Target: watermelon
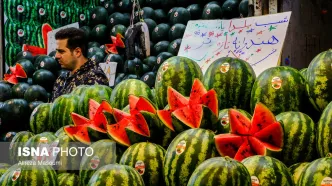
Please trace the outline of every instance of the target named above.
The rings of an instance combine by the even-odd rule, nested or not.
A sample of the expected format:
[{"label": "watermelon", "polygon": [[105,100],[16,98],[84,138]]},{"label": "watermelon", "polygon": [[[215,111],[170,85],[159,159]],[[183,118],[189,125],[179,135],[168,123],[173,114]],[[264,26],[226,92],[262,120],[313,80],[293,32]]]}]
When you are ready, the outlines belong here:
[{"label": "watermelon", "polygon": [[80,97],[78,105],[78,112],[75,112],[85,117],[88,117],[89,103],[89,99],[92,99],[98,102],[99,103],[101,103],[102,100],[109,100],[112,92],[112,90],[109,86],[103,85],[93,85],[85,88],[85,89],[80,96]]},{"label": "watermelon", "polygon": [[[12,87],[12,94],[14,98],[24,98],[24,94],[26,91],[26,90],[31,86],[27,83],[22,82],[17,84]],[[4,89],[6,90],[0,90],[1,94],[6,95],[8,96],[9,95],[7,91],[9,90]],[[2,86],[4,85],[0,84],[0,89],[4,87]],[[1,95],[0,96],[0,102],[1,100]],[[3,101],[5,101],[4,99]]]},{"label": "watermelon", "polygon": [[39,105],[33,110],[33,111],[30,117],[30,128],[33,133],[40,133],[46,131],[50,131],[52,127],[52,126],[49,119],[50,117],[50,109],[52,105],[51,103],[43,103]]},{"label": "watermelon", "polygon": [[331,129],[332,127],[330,123],[332,122],[332,116],[331,118],[332,112],[332,102],[330,102],[325,108],[321,115],[319,120],[315,127],[316,131],[316,136],[317,152],[320,158],[325,157],[330,153],[332,152],[332,148],[331,150],[332,144],[332,131]]},{"label": "watermelon", "polygon": [[[218,124],[213,125],[212,129],[214,130],[212,131],[216,131],[216,134],[227,133],[231,132],[230,131],[229,116],[228,114],[230,109],[223,109],[219,111],[218,122],[219,120]],[[245,116],[250,119],[253,117],[246,111],[241,109],[235,109],[237,110]]]},{"label": "watermelon", "polygon": [[[63,135],[59,135],[55,141],[54,139],[55,146],[64,150],[61,151],[57,154],[55,162],[62,162],[57,164],[54,167],[56,170],[58,174],[63,173],[74,173],[78,174],[80,169],[80,163],[83,156],[79,150],[77,154],[75,154],[75,151],[69,149],[76,149],[78,150],[83,149],[82,153],[84,153],[84,149],[86,153],[90,153],[89,152],[86,147],[87,147],[85,144],[81,143],[75,143],[68,135],[64,134]],[[65,151],[68,149],[69,153],[68,155]]]},{"label": "watermelon", "polygon": [[69,115],[73,112],[77,113],[78,109],[79,99],[79,97],[75,95],[64,94],[66,95],[62,95],[55,99],[50,110],[51,119],[52,125],[52,129],[55,131],[64,126],[72,124],[71,115]]},{"label": "watermelon", "polygon": [[249,11],[248,5],[249,7],[249,0],[241,0],[240,4],[239,5],[239,9],[240,17],[248,17],[249,12],[248,9]]},{"label": "watermelon", "polygon": [[1,130],[16,130],[18,129],[23,130],[27,130],[29,127],[29,122],[30,110],[27,101],[23,99],[11,99],[4,102],[3,111],[1,119]]},{"label": "watermelon", "polygon": [[169,40],[172,41],[176,40],[177,39],[182,39],[183,36],[186,28],[186,25],[178,23],[176,24],[174,24],[169,31]]},{"label": "watermelon", "polygon": [[188,186],[197,186],[204,185],[209,186],[220,185],[235,186],[239,185],[244,186],[251,186],[251,178],[249,173],[245,166],[241,163],[228,157],[214,157],[206,160],[197,167],[191,176],[188,182]]},{"label": "watermelon", "polygon": [[213,89],[208,91],[204,88],[202,83],[199,79],[195,79],[192,86],[189,100],[186,98],[173,88],[169,87],[167,96],[170,108],[165,110],[158,110],[157,112],[158,116],[163,123],[169,128],[174,131],[178,133],[190,128],[203,128],[208,129],[213,128],[213,126],[217,121],[218,107],[217,94]]},{"label": "watermelon", "polygon": [[225,19],[231,19],[239,17],[240,13],[239,12],[239,6],[240,0],[226,0],[223,4],[221,8],[222,18]]},{"label": "watermelon", "polygon": [[4,163],[0,163],[0,179],[1,177],[5,172],[6,174],[6,171],[12,166],[10,164]]},{"label": "watermelon", "polygon": [[325,158],[320,158],[313,161],[304,167],[300,176],[298,180],[297,185],[314,186],[318,185],[322,186],[326,186],[330,184],[331,184],[332,179],[331,168],[332,158],[330,157],[323,157]]},{"label": "watermelon", "polygon": [[[3,102],[12,98],[13,94],[12,87],[8,84],[4,83],[0,83],[0,101]],[[17,97],[16,95],[15,97]]]},{"label": "watermelon", "polygon": [[163,109],[167,104],[167,92],[168,86],[170,86],[181,94],[185,96],[189,96],[193,82],[195,78],[202,80],[203,78],[203,74],[198,64],[194,61],[188,58],[179,56],[175,56],[170,58],[163,62],[163,63],[159,68],[157,73],[157,77],[155,82],[156,100],[159,109]]},{"label": "watermelon", "polygon": [[64,129],[65,133],[72,139],[88,145],[100,139],[107,138],[106,132],[107,120],[105,116],[102,111],[104,104],[100,104],[91,98],[89,101],[89,119],[74,112],[71,113],[71,117],[74,124],[74,126],[65,126]]},{"label": "watermelon", "polygon": [[300,177],[303,171],[307,166],[308,165],[311,163],[307,162],[300,162],[302,163],[297,163],[293,165],[292,165],[288,168],[290,173],[292,174],[293,180],[294,181],[295,185],[297,184]]},{"label": "watermelon", "polygon": [[143,82],[139,80],[133,79],[129,79],[121,81],[115,88],[114,88],[110,97],[110,102],[113,108],[122,109],[129,103],[128,101],[128,97],[131,93],[132,94],[136,96],[143,96],[153,101],[154,99],[151,93],[151,90],[148,85]]},{"label": "watermelon", "polygon": [[10,167],[7,171],[0,179],[0,185],[3,186],[13,185],[22,186],[24,185],[29,186],[39,185],[48,186],[58,186],[57,178],[57,174],[55,170],[49,165],[39,165],[35,162],[36,165],[28,165],[30,164],[25,165],[23,162],[20,166],[20,164],[16,164]]},{"label": "watermelon", "polygon": [[4,55],[6,56],[5,60],[5,64],[8,66],[13,66],[16,62],[15,55],[20,52],[22,51],[22,46],[18,44],[12,43],[7,43],[7,45],[5,47],[5,53]]},{"label": "watermelon", "polygon": [[33,56],[30,52],[26,51],[22,51],[18,53],[17,53],[16,57],[16,61],[18,61],[22,59],[25,59],[30,61],[31,63],[34,59]]},{"label": "watermelon", "polygon": [[67,135],[66,134],[64,130],[64,127],[59,128],[55,133],[54,132],[55,136],[59,137],[61,135],[65,135],[63,134]]},{"label": "watermelon", "polygon": [[85,90],[85,89],[89,87],[89,85],[80,85],[76,87],[75,87],[70,94],[80,96]]},{"label": "watermelon", "polygon": [[257,103],[253,116],[251,120],[247,117],[238,111],[234,109],[229,109],[230,133],[226,134],[220,134],[215,136],[215,144],[220,155],[224,156],[228,156],[236,160],[241,161],[245,158],[255,155],[271,155],[269,156],[279,155],[282,149],[284,140],[284,132],[282,126],[276,119],[273,114],[266,106],[261,103]]},{"label": "watermelon", "polygon": [[[29,140],[25,143],[24,147],[31,148],[29,149],[33,148],[36,149],[37,147],[42,148],[44,148],[44,145],[50,145],[58,138],[51,132],[43,132],[38,134],[37,134],[28,139]],[[45,158],[49,158],[49,156],[42,154],[40,156],[36,156],[32,153],[28,156],[21,156],[22,160],[41,160]]]},{"label": "watermelon", "polygon": [[19,63],[23,68],[23,69],[26,73],[28,78],[33,76],[33,74],[35,71],[36,70],[33,64],[30,60],[24,59],[22,59],[16,62]]},{"label": "watermelon", "polygon": [[130,166],[136,169],[136,170],[142,177],[146,186],[165,185],[163,175],[163,161],[165,154],[165,149],[158,145],[153,143],[147,142],[138,143],[134,144],[127,149],[122,156],[119,163],[121,164]]},{"label": "watermelon", "polygon": [[284,145],[280,159],[286,166],[289,166],[296,163],[302,162],[313,161],[316,157],[316,126],[312,119],[307,115],[300,112],[289,111],[287,112],[281,113],[276,116],[277,121],[278,121],[283,125],[284,131]]},{"label": "watermelon", "polygon": [[251,110],[253,110],[257,102],[261,102],[264,104],[276,115],[282,112],[291,111],[300,111],[307,106],[304,105],[306,97],[306,87],[305,80],[299,72],[295,69],[291,67],[281,66],[272,67],[262,72],[257,78],[252,88],[250,104],[251,106]]},{"label": "watermelon", "polygon": [[211,131],[204,129],[196,128],[198,129],[190,129],[183,132],[177,135],[173,140],[169,146],[166,152],[164,160],[164,176],[166,185],[171,186],[186,186],[192,174],[198,166],[206,160],[216,156],[218,154],[215,150],[214,142],[213,138],[215,134]]},{"label": "watermelon", "polygon": [[208,4],[204,7],[202,15],[202,19],[208,20],[215,19],[221,19],[222,17],[222,11],[221,7],[217,4]]},{"label": "watermelon", "polygon": [[158,55],[162,52],[167,52],[169,44],[169,41],[161,41],[157,42],[153,47],[153,51],[152,52],[156,55]]},{"label": "watermelon", "polygon": [[99,186],[112,185],[117,186],[124,185],[139,186],[143,186],[145,185],[143,180],[139,173],[133,168],[129,166],[125,165],[114,164],[110,164],[99,168],[93,175],[89,181],[87,185],[90,186]]},{"label": "watermelon", "polygon": [[94,153],[91,156],[85,155],[83,157],[80,164],[80,172],[79,170],[80,184],[82,186],[86,186],[88,183],[92,175],[101,167],[108,164],[113,164],[118,162],[121,157],[122,153],[122,149],[121,149],[116,145],[115,141],[108,139],[104,139],[96,142],[88,147],[92,148]]},{"label": "watermelon", "polygon": [[200,5],[198,4],[192,4],[188,6],[187,9],[190,12],[191,16],[191,20],[196,20],[201,18],[202,14],[202,9]]},{"label": "watermelon", "polygon": [[15,84],[16,84],[20,81],[18,80],[26,79],[27,77],[27,75],[25,71],[24,70],[22,65],[18,63],[16,63],[15,66],[11,67],[9,67],[10,73],[8,74],[4,74],[4,80],[8,82],[8,83]]},{"label": "watermelon", "polygon": [[77,186],[79,182],[79,176],[78,176],[73,173],[62,173],[57,175],[58,185],[61,186]]},{"label": "watermelon", "polygon": [[18,153],[18,149],[19,147],[23,148],[24,147],[26,142],[34,135],[32,132],[26,131],[20,131],[22,132],[18,132],[12,140],[9,146],[9,154],[10,162],[13,164],[17,163],[22,159],[16,154]]},{"label": "watermelon", "polygon": [[331,57],[332,53],[332,49],[328,49],[330,50],[324,51],[322,52],[315,57],[310,63],[307,69],[306,76],[307,82],[308,84],[307,91],[309,95],[313,100],[313,101],[320,111],[322,112],[327,105],[332,101],[332,93],[331,95],[332,87],[332,79],[331,79],[329,74],[331,74],[332,72],[331,66],[332,64],[332,59]]},{"label": "watermelon", "polygon": [[168,39],[168,35],[170,28],[171,27],[167,24],[165,23],[161,23],[157,25],[154,29],[151,35],[151,41],[155,43],[159,42],[160,41],[167,41]]},{"label": "watermelon", "polygon": [[38,85],[31,85],[26,91],[24,94],[24,98],[27,102],[40,101],[44,102],[48,102],[49,98],[47,94],[47,91],[42,86]]},{"label": "watermelon", "polygon": [[257,155],[246,158],[241,163],[246,167],[250,174],[252,182],[252,185],[259,185],[278,186],[282,185],[283,186],[293,186],[294,182],[291,174],[285,165],[280,161],[272,157],[266,156]]},{"label": "watermelon", "polygon": [[223,57],[214,61],[208,68],[205,73],[203,82],[204,86],[208,89],[215,89],[218,95],[219,109],[232,108],[235,106],[236,108],[245,110],[249,110],[250,106],[250,100],[251,90],[253,86],[256,79],[256,76],[254,71],[250,64],[243,60],[235,58],[227,57]]},{"label": "watermelon", "polygon": [[189,11],[185,8],[181,7],[177,7],[179,8],[175,8],[177,9],[171,13],[169,21],[171,25],[177,24],[178,23],[186,25],[189,20],[191,19],[191,15]]}]

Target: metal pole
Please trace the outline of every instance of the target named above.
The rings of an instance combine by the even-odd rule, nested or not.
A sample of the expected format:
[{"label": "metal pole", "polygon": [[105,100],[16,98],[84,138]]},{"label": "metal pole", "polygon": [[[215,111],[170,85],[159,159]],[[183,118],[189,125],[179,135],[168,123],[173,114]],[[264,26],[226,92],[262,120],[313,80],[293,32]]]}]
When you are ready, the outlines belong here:
[{"label": "metal pole", "polygon": [[4,78],[3,77],[3,76],[5,69],[5,62],[4,57],[5,59],[4,52],[5,54],[4,49],[5,45],[4,38],[4,34],[3,36],[4,30],[4,17],[3,4],[3,0],[0,0],[0,79]]}]

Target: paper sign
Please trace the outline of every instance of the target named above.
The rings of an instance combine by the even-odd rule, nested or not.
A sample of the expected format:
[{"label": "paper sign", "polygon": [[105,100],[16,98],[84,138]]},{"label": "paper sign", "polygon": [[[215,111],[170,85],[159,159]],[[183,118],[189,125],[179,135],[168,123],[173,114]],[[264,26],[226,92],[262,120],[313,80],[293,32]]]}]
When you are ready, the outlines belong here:
[{"label": "paper sign", "polygon": [[48,47],[47,48],[47,54],[48,54],[56,49],[56,43],[55,36],[56,32],[57,32],[62,29],[72,27],[79,28],[79,25],[77,21],[76,23],[74,23],[58,28],[51,31],[47,33],[47,39],[48,37],[47,43]]},{"label": "paper sign", "polygon": [[282,49],[291,14],[291,12],[285,12],[287,13],[274,14],[263,16],[229,20],[203,20],[189,21],[186,28],[179,51],[178,56],[182,56],[187,57],[197,62],[204,73],[212,62],[222,57],[233,57],[242,59],[248,62],[253,68],[257,76],[266,69],[277,65]]},{"label": "paper sign", "polygon": [[115,78],[116,72],[117,62],[106,62],[104,63],[99,63],[100,66],[106,75],[109,81],[109,86],[113,86],[115,82]]}]

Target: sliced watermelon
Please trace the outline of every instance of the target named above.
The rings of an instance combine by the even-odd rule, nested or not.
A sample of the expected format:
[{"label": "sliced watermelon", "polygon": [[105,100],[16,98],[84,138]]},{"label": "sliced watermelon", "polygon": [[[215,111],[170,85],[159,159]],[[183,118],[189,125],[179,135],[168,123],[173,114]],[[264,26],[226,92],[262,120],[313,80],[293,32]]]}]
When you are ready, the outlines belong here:
[{"label": "sliced watermelon", "polygon": [[17,84],[18,82],[18,78],[27,78],[27,75],[23,68],[21,64],[17,63],[16,63],[15,67],[9,67],[11,73],[9,74],[4,74],[4,80],[12,84]]},{"label": "sliced watermelon", "polygon": [[271,156],[281,151],[283,146],[284,132],[281,124],[275,120],[275,118],[271,111],[264,105],[261,103],[257,103],[255,109],[254,114],[251,121],[244,115],[238,111],[234,109],[229,109],[229,119],[230,129],[231,129],[229,134],[220,134],[215,136],[215,144],[218,151],[220,155],[224,156],[228,156],[236,160],[241,161],[245,158],[255,155],[267,155]]},{"label": "sliced watermelon", "polygon": [[156,114],[156,108],[152,103],[151,101],[146,98],[142,96],[138,97],[134,95],[129,95],[129,100],[130,114],[133,115],[138,112],[142,111],[146,111],[151,113]]},{"label": "sliced watermelon", "polygon": [[200,80],[196,78],[193,83],[190,95],[188,99],[177,91],[171,87],[168,87],[167,92],[167,97],[169,108],[167,109],[157,111],[157,114],[162,123],[172,130],[178,133],[190,128],[202,128],[211,129],[214,124],[218,121],[218,101],[216,92],[212,89],[208,91],[205,89],[203,84]]},{"label": "sliced watermelon", "polygon": [[[127,113],[121,110],[114,108],[112,109],[112,113],[117,123],[107,126],[107,133],[109,137],[113,139],[120,144],[125,146],[129,146],[132,144],[148,140],[151,136],[150,128],[154,128],[154,122],[151,122],[148,124],[143,114],[142,113],[146,112],[152,114],[151,118],[156,114],[156,110],[153,106],[148,100],[143,97],[138,97],[131,95],[129,97],[130,113]],[[110,104],[109,106],[103,106],[106,108],[111,108]],[[106,100],[103,104],[109,104]],[[151,113],[148,111],[152,111]]]},{"label": "sliced watermelon", "polygon": [[[101,139],[103,139],[107,137],[107,131],[106,131],[108,123],[106,118],[104,114],[100,111],[100,107],[104,106],[104,104],[97,104],[95,100],[90,99],[89,102],[89,115],[90,119],[86,118],[85,117],[73,112],[71,115],[74,126],[65,126],[64,129],[65,133],[72,139],[89,145],[94,141]],[[96,105],[100,106],[96,108]]]}]

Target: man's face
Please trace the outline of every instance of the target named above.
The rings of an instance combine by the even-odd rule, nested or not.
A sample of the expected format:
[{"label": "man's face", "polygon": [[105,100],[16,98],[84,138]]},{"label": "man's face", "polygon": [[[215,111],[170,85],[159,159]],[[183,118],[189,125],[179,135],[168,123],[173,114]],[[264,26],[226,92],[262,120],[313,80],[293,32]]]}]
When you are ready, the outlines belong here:
[{"label": "man's face", "polygon": [[69,70],[74,70],[77,64],[77,59],[73,53],[73,51],[72,53],[68,47],[67,49],[67,39],[63,39],[65,40],[56,40],[56,43],[57,45],[55,58],[59,61],[59,63],[61,66],[61,68]]}]

